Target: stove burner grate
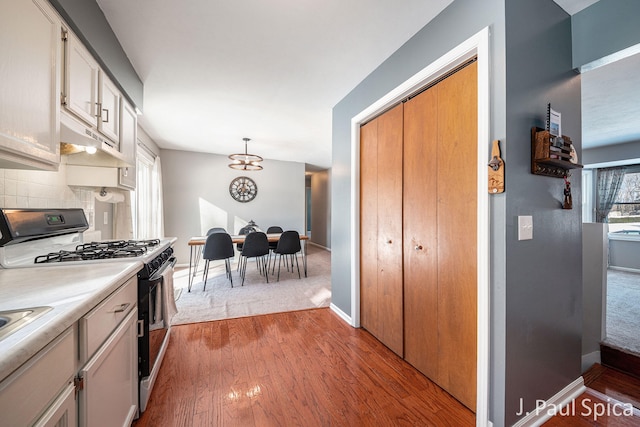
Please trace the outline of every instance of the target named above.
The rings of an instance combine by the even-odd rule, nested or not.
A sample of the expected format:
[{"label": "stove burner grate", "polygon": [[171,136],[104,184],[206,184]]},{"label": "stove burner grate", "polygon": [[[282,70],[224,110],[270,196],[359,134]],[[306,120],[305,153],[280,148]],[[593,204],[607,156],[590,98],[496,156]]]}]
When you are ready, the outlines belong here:
[{"label": "stove burner grate", "polygon": [[34,261],[36,264],[45,263],[92,260],[122,258],[137,257],[145,254],[148,248],[161,244],[159,239],[152,240],[122,240],[116,241],[94,242],[78,245],[75,251],[68,251],[62,250],[58,252],[37,256]]}]

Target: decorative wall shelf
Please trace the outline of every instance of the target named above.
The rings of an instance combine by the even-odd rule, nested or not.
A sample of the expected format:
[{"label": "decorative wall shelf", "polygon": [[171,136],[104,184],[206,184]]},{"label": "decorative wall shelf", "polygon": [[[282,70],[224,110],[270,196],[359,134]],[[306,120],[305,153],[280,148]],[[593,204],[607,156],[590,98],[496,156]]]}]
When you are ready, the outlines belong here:
[{"label": "decorative wall shelf", "polygon": [[531,172],[534,174],[559,178],[563,178],[567,176],[570,169],[582,168],[583,165],[571,162],[571,139],[564,135],[560,138],[552,135],[546,130],[534,126],[531,131]]}]

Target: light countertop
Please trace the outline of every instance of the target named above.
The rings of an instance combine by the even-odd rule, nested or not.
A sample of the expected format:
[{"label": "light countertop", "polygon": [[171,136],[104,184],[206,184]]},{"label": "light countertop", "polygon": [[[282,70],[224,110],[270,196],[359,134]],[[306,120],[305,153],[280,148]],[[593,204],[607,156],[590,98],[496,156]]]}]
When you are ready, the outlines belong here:
[{"label": "light countertop", "polygon": [[59,265],[55,266],[8,269],[0,269],[0,311],[20,309],[41,306],[51,306],[51,310],[27,325],[0,340],[0,381],[9,375],[113,292],[139,271],[143,265],[141,261],[124,260],[120,262],[94,263],[70,266]]}]

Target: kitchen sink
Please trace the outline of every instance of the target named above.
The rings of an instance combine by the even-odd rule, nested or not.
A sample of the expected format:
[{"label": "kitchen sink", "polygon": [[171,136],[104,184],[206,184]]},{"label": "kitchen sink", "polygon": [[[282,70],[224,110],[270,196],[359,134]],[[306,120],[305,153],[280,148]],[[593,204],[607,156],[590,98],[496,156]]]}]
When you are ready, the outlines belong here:
[{"label": "kitchen sink", "polygon": [[15,332],[29,323],[51,310],[53,308],[45,305],[40,307],[35,307],[13,310],[0,311],[0,340]]}]

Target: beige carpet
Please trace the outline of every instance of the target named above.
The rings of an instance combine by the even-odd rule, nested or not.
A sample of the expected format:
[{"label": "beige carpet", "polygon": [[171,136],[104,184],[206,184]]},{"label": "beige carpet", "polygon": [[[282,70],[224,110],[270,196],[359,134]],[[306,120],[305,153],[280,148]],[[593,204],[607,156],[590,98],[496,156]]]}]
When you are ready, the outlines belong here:
[{"label": "beige carpet", "polygon": [[611,269],[609,268],[607,280],[607,298],[606,331],[607,336],[604,342],[623,349],[629,350],[640,355],[640,274]]},{"label": "beige carpet", "polygon": [[241,286],[242,279],[236,270],[236,264],[232,262],[232,272],[234,284],[233,289],[225,275],[224,261],[211,262],[206,288],[203,292],[203,283],[202,270],[205,262],[200,262],[200,270],[194,280],[191,292],[187,292],[188,276],[188,269],[177,270],[174,276],[174,288],[183,289],[176,303],[178,310],[172,321],[173,325],[192,323],[306,309],[330,306],[331,298],[331,281],[330,252],[312,245],[307,245],[308,278],[304,277],[302,260],[299,256],[300,270],[302,279],[298,279],[297,271],[288,273],[283,263],[281,268],[280,281],[276,281],[277,273],[277,264],[275,274],[269,274],[269,284],[264,277],[259,275],[254,260],[249,261],[244,286]]}]

